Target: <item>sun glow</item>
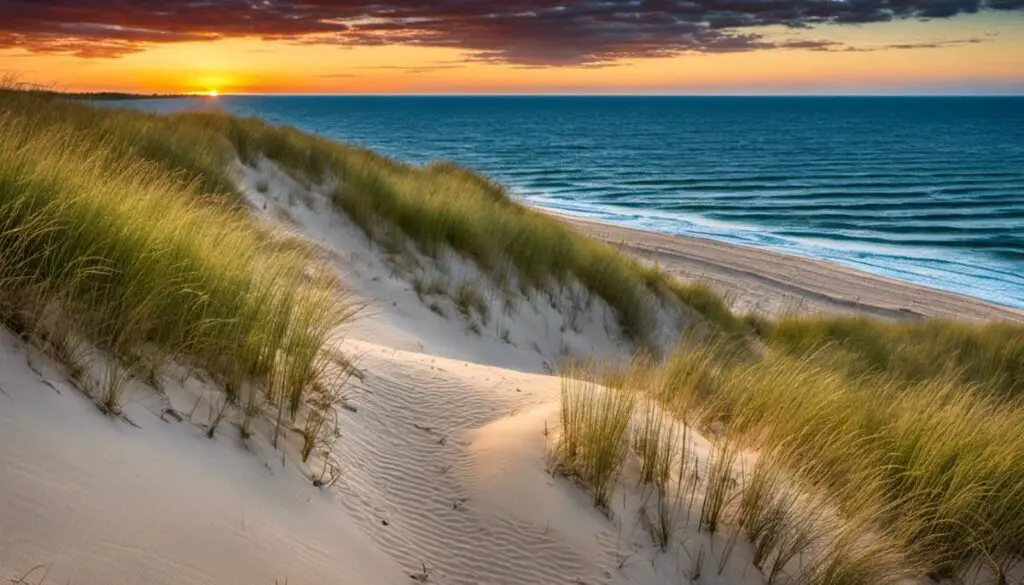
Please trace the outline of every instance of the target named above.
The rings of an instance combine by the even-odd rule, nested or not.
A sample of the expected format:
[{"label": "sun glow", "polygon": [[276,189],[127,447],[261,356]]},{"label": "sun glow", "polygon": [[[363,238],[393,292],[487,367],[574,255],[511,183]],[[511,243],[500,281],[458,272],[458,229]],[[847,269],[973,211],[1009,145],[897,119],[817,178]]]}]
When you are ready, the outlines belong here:
[{"label": "sun glow", "polygon": [[[305,44],[250,38],[201,42],[159,43],[115,59],[83,58],[64,54],[30,53],[18,48],[0,49],[0,72],[16,75],[25,81],[62,87],[70,91],[109,91],[148,94],[193,94],[214,101],[224,96],[244,94],[459,93],[798,93],[1010,91],[1018,94],[1024,86],[1024,61],[1007,56],[1024,54],[1024,36],[1018,34],[1024,17],[994,19],[983,14],[948,21],[924,23],[905,21],[854,28],[830,28],[822,40],[878,50],[850,51],[824,51],[807,49],[765,50],[626,59],[604,67],[571,67],[525,68],[503,63],[475,60],[459,48],[398,45],[348,46]],[[969,38],[989,40],[929,48],[885,49],[915,39],[952,40]],[[764,34],[784,36],[791,32],[770,29]]]}]

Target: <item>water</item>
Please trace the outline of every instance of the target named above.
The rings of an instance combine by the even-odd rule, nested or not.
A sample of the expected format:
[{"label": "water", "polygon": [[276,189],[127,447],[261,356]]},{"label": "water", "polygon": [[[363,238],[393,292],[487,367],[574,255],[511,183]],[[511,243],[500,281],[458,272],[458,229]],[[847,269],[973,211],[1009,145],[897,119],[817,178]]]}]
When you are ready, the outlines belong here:
[{"label": "water", "polygon": [[[828,260],[889,277],[972,295],[997,303],[1024,308],[1024,98],[934,97],[919,98],[705,97],[248,97],[219,98],[215,107],[370,147],[389,156],[417,163],[447,158],[497,178],[533,206],[658,232],[705,237]],[[210,100],[137,101],[138,106],[161,111],[211,106]]]}]

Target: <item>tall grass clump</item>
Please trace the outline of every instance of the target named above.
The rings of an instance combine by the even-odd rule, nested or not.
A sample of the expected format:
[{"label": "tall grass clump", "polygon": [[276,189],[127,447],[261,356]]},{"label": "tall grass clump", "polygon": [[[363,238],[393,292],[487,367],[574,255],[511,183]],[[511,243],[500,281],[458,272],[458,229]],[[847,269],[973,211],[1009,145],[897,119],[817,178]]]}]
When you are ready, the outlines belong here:
[{"label": "tall grass clump", "polygon": [[673,455],[678,463],[669,461],[665,476],[658,478],[657,491],[657,503],[655,511],[655,519],[652,525],[652,537],[662,551],[667,551],[672,538],[683,519],[683,509],[687,496],[691,494],[699,478],[696,469],[696,456],[690,457],[689,430],[684,424],[667,430],[661,439],[666,445],[662,449],[665,456]]},{"label": "tall grass clump", "polygon": [[878,519],[868,517],[847,519],[835,526],[807,564],[803,566],[798,574],[798,582],[809,585],[895,585],[909,582],[920,575],[920,571],[905,555],[900,544],[887,535],[878,533],[874,527]]},{"label": "tall grass clump", "polygon": [[698,526],[713,534],[719,529],[726,506],[731,500],[737,485],[732,476],[734,466],[739,452],[736,444],[727,438],[715,443],[707,462],[704,499],[701,508]]},{"label": "tall grass clump", "polygon": [[627,391],[600,386],[587,367],[572,366],[562,375],[560,423],[562,436],[556,450],[557,469],[563,473],[577,478],[591,489],[595,506],[607,510],[616,484],[620,476],[629,445],[629,429],[636,398]]},{"label": "tall grass clump", "polygon": [[739,504],[738,523],[745,532],[753,546],[752,564],[765,574],[767,583],[772,584],[777,573],[791,560],[793,553],[802,552],[795,545],[802,540],[801,533],[811,532],[802,529],[798,492],[786,481],[785,476],[770,464],[771,459],[767,457],[758,460],[751,475],[745,480]]},{"label": "tall grass clump", "polygon": [[682,433],[677,428],[677,421],[661,409],[658,403],[650,398],[640,398],[640,412],[633,431],[633,447],[640,461],[641,466],[639,481],[641,485],[650,485],[665,489],[668,485]]},{"label": "tall grass clump", "polygon": [[[11,328],[60,355],[84,359],[81,340],[88,340],[106,371],[95,382],[96,397],[107,410],[117,412],[128,380],[176,359],[209,373],[224,389],[229,401],[236,401],[244,384],[255,384],[294,414],[303,394],[320,376],[320,352],[349,314],[334,295],[337,284],[302,245],[283,245],[281,237],[257,227],[246,215],[232,208],[230,190],[216,197],[212,191],[224,186],[223,141],[209,136],[195,144],[191,138],[202,135],[156,118],[124,110],[102,110],[14,92],[0,92],[0,318]],[[73,363],[68,367],[83,375],[88,368]]]},{"label": "tall grass clump", "polygon": [[101,107],[78,101],[58,99],[55,95],[29,91],[4,90],[4,83],[0,79],[0,93],[6,109],[31,117],[31,124],[37,129],[60,126],[75,134],[77,141],[94,144],[115,158],[149,162],[169,175],[174,175],[184,183],[194,183],[196,193],[216,195],[215,201],[240,206],[242,201],[230,172],[230,165],[236,156],[227,138],[198,125],[186,123],[180,117],[149,114],[126,107]]}]

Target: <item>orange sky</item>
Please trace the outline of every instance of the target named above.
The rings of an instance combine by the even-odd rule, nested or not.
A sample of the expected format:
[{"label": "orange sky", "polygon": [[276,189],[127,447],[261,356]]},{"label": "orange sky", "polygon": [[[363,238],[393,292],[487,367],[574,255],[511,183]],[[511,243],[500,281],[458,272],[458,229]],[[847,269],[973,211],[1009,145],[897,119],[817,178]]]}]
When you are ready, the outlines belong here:
[{"label": "orange sky", "polygon": [[[86,58],[69,55],[31,53],[19,48],[0,49],[0,71],[22,79],[79,91],[196,92],[215,89],[223,93],[627,93],[808,93],[973,92],[1024,93],[1024,15],[984,13],[928,22],[908,21],[857,26],[825,25],[799,37],[790,31],[763,29],[770,38],[813,38],[839,42],[862,50],[837,52],[800,49],[778,49],[623,60],[601,67],[558,66],[541,68],[471,61],[472,52],[451,48],[412,47],[399,45],[343,47],[243,38],[153,45],[141,51],[111,58]],[[900,44],[925,44],[974,38],[976,42],[929,48],[863,50]]]}]

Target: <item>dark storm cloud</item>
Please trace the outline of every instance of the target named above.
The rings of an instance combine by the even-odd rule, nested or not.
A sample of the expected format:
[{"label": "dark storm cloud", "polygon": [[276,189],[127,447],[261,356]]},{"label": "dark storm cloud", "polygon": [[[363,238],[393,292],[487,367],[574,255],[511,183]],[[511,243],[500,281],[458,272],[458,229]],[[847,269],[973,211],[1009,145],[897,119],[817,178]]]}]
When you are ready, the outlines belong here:
[{"label": "dark storm cloud", "polygon": [[474,52],[477,60],[507,62],[528,66],[599,64],[626,58],[665,56],[688,52],[713,53],[779,48],[837,49],[828,41],[774,41],[748,29],[771,24],[801,29],[824,24],[876,23],[908,18],[939,19],[986,9],[1024,11],[1024,0],[513,0],[505,2],[482,0],[292,0],[0,0],[0,48],[21,47],[30,51],[69,53],[87,57],[118,56],[160,43],[246,37],[348,45],[402,44],[463,49]]}]

